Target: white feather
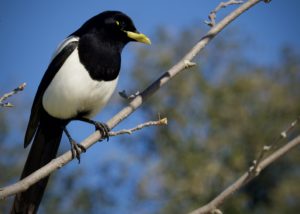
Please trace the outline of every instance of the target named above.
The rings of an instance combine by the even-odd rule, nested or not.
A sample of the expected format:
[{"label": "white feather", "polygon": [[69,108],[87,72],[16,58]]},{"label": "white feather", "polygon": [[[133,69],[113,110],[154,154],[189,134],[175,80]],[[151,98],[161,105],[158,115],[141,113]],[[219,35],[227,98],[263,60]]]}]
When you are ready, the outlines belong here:
[{"label": "white feather", "polygon": [[45,109],[51,116],[62,119],[69,119],[77,115],[78,113],[87,111],[91,113],[87,117],[91,117],[98,113],[101,109],[108,101],[115,90],[118,78],[111,81],[96,81],[91,78],[88,72],[80,62],[77,47],[71,54],[57,73],[45,92],[43,98],[42,102]]},{"label": "white feather", "polygon": [[51,58],[51,62],[58,54],[58,53],[62,51],[64,47],[68,45],[70,43],[75,41],[79,41],[79,37],[71,36],[72,37],[68,37],[59,44],[56,50],[52,56]]}]

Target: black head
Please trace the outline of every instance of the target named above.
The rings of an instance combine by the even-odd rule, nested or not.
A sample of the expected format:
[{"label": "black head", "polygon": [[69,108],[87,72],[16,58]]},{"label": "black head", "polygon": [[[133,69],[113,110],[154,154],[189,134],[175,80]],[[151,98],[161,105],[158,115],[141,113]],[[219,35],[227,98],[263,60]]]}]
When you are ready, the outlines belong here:
[{"label": "black head", "polygon": [[105,11],[95,16],[90,19],[85,23],[76,31],[72,35],[78,36],[80,37],[85,34],[90,33],[95,33],[101,35],[107,42],[112,41],[119,41],[125,44],[131,41],[136,41],[144,43],[149,44],[151,43],[149,38],[143,34],[139,33],[130,17],[123,13],[119,11]]}]

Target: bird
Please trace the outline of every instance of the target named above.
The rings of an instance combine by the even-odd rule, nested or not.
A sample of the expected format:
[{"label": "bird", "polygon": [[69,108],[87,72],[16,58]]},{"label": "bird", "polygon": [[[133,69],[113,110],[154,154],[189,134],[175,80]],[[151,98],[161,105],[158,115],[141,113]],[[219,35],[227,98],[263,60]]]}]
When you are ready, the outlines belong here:
[{"label": "bird", "polygon": [[[93,124],[97,130],[99,130],[104,138],[108,138],[109,127],[105,124],[91,119],[107,104],[115,89],[117,84],[121,66],[121,53],[126,44],[130,42],[138,42],[148,44],[152,44],[150,40],[146,35],[139,32],[136,28],[131,18],[121,11],[104,11],[87,20],[84,24],[71,34],[59,45],[50,62],[39,85],[32,105],[31,112],[24,139],[24,146],[25,148],[32,142],[30,150],[21,175],[21,180],[48,163],[56,157],[63,133],[65,132],[71,144],[72,158],[76,157],[80,162],[80,150],[85,153],[85,148],[74,141],[66,127],[72,120],[78,120]],[[26,214],[37,213],[40,204],[49,178],[48,176],[27,189],[27,190],[16,195],[12,206],[11,213],[19,213]]]}]

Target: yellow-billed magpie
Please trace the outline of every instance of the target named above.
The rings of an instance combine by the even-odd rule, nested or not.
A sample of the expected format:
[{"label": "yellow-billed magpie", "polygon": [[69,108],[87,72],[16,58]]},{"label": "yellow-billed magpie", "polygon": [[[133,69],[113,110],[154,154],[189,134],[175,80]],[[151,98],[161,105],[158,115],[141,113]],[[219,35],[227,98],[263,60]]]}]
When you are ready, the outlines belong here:
[{"label": "yellow-billed magpie", "polygon": [[[31,113],[25,136],[24,145],[26,147],[33,141],[26,163],[21,176],[21,179],[27,176],[51,161],[56,156],[63,132],[65,131],[72,145],[72,154],[79,159],[78,149],[85,149],[73,141],[66,129],[66,125],[73,120],[80,120],[94,124],[106,138],[109,130],[105,124],[92,121],[91,118],[100,111],[103,106],[107,103],[113,92],[117,84],[121,63],[121,54],[122,50],[127,43],[131,41],[135,41],[150,44],[149,38],[137,31],[131,19],[123,13],[118,11],[105,11],[93,17],[86,22],[77,30],[64,40],[53,57],[40,83],[32,106]],[[32,186],[24,192],[17,194],[15,198],[11,213],[36,213],[42,198],[49,177],[47,177]]]}]

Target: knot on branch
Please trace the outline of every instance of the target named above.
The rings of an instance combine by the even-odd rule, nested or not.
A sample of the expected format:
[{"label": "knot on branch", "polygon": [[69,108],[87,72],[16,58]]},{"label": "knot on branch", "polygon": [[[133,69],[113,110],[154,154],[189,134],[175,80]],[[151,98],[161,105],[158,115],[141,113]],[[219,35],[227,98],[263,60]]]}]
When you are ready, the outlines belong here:
[{"label": "knot on branch", "polygon": [[183,61],[184,65],[185,68],[189,68],[194,66],[197,64],[194,62],[189,61],[191,60],[185,60]]}]

